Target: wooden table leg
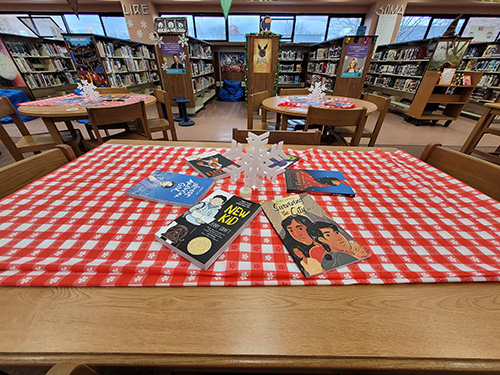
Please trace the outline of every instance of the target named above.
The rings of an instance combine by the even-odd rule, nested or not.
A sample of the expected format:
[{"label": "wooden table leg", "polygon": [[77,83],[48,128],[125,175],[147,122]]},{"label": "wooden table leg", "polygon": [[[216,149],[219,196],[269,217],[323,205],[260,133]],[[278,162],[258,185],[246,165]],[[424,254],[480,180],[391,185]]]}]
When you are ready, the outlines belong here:
[{"label": "wooden table leg", "polygon": [[287,130],[288,118],[289,118],[288,115],[284,114],[282,114],[281,117],[281,130]]},{"label": "wooden table leg", "polygon": [[43,121],[56,144],[62,144],[64,143],[62,138],[58,131],[58,130],[52,118],[44,117],[43,116]]}]

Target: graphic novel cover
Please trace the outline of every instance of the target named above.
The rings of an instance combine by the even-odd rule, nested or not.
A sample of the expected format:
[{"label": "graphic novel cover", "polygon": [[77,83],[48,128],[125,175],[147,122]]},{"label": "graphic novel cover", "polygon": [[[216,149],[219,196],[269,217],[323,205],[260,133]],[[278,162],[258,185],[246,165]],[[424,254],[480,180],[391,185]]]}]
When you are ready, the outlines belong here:
[{"label": "graphic novel cover", "polygon": [[305,193],[298,195],[293,195],[280,199],[263,202],[261,205],[264,212],[299,268],[306,277],[314,276],[331,270],[346,266],[371,257],[370,252],[364,248],[346,231],[331,218],[314,200],[310,195]]},{"label": "graphic novel cover", "polygon": [[218,179],[228,176],[227,167],[232,165],[237,166],[237,164],[215,151],[214,151],[203,154],[191,156],[186,158],[186,162],[194,169],[199,173],[205,177],[217,180]]},{"label": "graphic novel cover", "polygon": [[286,159],[282,158],[276,159],[272,158],[269,160],[273,163],[268,167],[271,168],[279,167],[283,168],[287,168],[296,162],[301,158],[299,157],[291,154],[287,154],[286,153],[287,157]]},{"label": "graphic novel cover", "polygon": [[192,207],[182,215],[158,231],[155,236],[157,241],[203,269],[208,269],[215,261],[228,247],[261,210],[261,205],[221,190],[216,190],[200,202]]},{"label": "graphic novel cover", "polygon": [[198,202],[208,191],[215,181],[201,177],[185,175],[166,171],[157,170],[153,172],[146,178],[126,191],[125,194],[130,197],[174,205],[179,206],[189,207]]},{"label": "graphic novel cover", "polygon": [[355,192],[346,180],[342,172],[338,171],[316,170],[294,169],[287,169],[285,172],[285,176],[287,192],[291,193],[308,192],[312,194],[322,194],[339,195],[351,197],[355,197]]}]

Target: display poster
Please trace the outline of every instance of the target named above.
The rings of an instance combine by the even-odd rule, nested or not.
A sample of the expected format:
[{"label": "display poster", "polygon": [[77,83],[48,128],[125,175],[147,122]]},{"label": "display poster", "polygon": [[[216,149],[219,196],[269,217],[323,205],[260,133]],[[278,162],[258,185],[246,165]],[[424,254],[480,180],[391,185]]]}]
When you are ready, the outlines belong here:
[{"label": "display poster", "polygon": [[245,72],[246,67],[245,54],[244,52],[220,52],[219,57],[221,72],[230,72],[232,73]]},{"label": "display poster", "polygon": [[390,44],[396,26],[398,14],[379,14],[375,35],[379,36],[378,37],[376,43],[377,45],[381,45]]},{"label": "display poster", "polygon": [[358,78],[362,77],[364,65],[370,49],[370,44],[348,44],[347,47],[342,69],[341,76],[343,78]]},{"label": "display poster", "polygon": [[271,61],[272,39],[256,38],[255,37],[254,42],[253,68],[254,73],[271,73]]},{"label": "display poster", "polygon": [[107,86],[107,82],[103,67],[99,56],[97,55],[96,50],[91,37],[89,36],[64,36],[65,42],[71,47],[70,51],[80,80],[86,80],[93,83],[96,87],[103,86]]},{"label": "display poster", "polygon": [[163,57],[163,66],[167,68],[164,70],[166,74],[186,74],[186,69],[180,58],[181,54],[183,54],[183,47],[176,41],[163,41],[161,48],[162,53]]},{"label": "display poster", "polygon": [[23,79],[16,66],[12,60],[5,46],[0,39],[0,86],[9,87],[26,87],[26,84]]},{"label": "display poster", "polygon": [[473,38],[473,42],[491,42],[495,41],[496,35],[494,26],[471,26],[469,31],[469,35],[467,35],[467,37],[471,37]]},{"label": "display poster", "polygon": [[429,71],[440,71],[444,68],[458,67],[469,45],[470,41],[458,40],[451,39],[449,40],[441,40],[439,41],[430,61],[428,68]]}]

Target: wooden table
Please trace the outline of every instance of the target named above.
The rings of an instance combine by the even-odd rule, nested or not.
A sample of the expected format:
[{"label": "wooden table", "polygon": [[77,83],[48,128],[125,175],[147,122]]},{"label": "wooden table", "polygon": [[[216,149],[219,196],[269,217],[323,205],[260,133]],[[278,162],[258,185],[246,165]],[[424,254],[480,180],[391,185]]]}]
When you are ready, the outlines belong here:
[{"label": "wooden table", "polygon": [[[73,128],[71,122],[75,120],[79,120],[88,118],[87,110],[85,109],[89,106],[66,106],[62,105],[48,106],[27,106],[19,106],[18,109],[20,113],[28,116],[38,117],[42,118],[43,121],[56,144],[62,144],[63,141],[57,129],[56,122],[64,122],[69,129]],[[148,106],[156,103],[156,98],[150,94],[145,100],[145,105]],[[111,94],[108,96],[122,96],[125,94]],[[128,93],[127,96],[139,95],[137,94]],[[116,105],[120,105],[119,101]]]},{"label": "wooden table", "polygon": [[[289,117],[307,117],[307,107],[292,107],[278,106],[287,96],[273,96],[265,99],[262,103],[262,105],[265,109],[281,114],[281,129],[286,130],[287,126],[287,122]],[[354,104],[359,108],[363,107],[367,109],[367,115],[374,113],[377,109],[377,106],[373,103],[364,100],[352,98],[347,98]],[[334,96],[326,96],[326,98],[332,97]]]},{"label": "wooden table", "polygon": [[[447,283],[431,284],[328,286],[242,287],[120,288],[0,287],[0,333],[0,366],[31,365],[51,365],[65,360],[93,365],[138,366],[164,366],[174,369],[191,370],[277,372],[289,371],[310,373],[327,371],[359,373],[370,371],[381,373],[399,373],[412,370],[419,374],[435,374],[440,371],[471,373],[500,373],[500,285],[496,283]],[[136,141],[115,140],[110,143],[192,146],[200,143]],[[230,147],[226,144],[209,143],[202,146]],[[319,146],[323,149],[334,150],[349,148]]]}]

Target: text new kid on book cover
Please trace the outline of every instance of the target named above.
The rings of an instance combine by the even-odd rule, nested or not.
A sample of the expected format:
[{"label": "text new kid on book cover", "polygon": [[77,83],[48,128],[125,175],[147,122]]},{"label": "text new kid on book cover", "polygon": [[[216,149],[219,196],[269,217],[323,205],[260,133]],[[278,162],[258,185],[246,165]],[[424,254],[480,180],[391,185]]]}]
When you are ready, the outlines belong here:
[{"label": "text new kid on book cover", "polygon": [[364,248],[346,231],[330,217],[310,195],[304,193],[299,195],[294,195],[279,199],[263,202],[261,207],[285,246],[300,269],[306,277],[313,276],[366,259],[372,254]]}]

